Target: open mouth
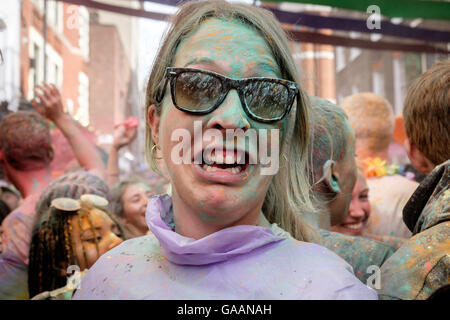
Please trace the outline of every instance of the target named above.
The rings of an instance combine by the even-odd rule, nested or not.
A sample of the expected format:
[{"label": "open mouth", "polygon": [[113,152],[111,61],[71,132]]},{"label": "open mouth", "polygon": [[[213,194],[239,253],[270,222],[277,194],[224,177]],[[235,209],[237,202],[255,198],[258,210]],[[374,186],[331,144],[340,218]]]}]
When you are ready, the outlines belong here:
[{"label": "open mouth", "polygon": [[365,228],[369,217],[367,215],[364,219],[358,222],[354,223],[343,224],[342,226],[351,232],[357,232],[355,233],[363,232],[361,231]]},{"label": "open mouth", "polygon": [[215,172],[222,171],[227,172],[233,174],[240,174],[244,172],[248,169],[249,165],[249,156],[247,152],[239,152],[235,150],[225,150],[225,149],[221,152],[217,152],[217,150],[213,150],[210,152],[203,152],[201,168],[207,172]]},{"label": "open mouth", "polygon": [[249,152],[241,150],[221,148],[213,149],[210,148],[202,150],[201,160],[201,164],[195,164],[196,171],[202,178],[221,183],[239,183],[248,178],[251,173],[250,171],[253,166]]},{"label": "open mouth", "polygon": [[357,230],[361,229],[363,227],[363,223],[361,222],[353,224],[346,224],[345,227],[350,229]]}]

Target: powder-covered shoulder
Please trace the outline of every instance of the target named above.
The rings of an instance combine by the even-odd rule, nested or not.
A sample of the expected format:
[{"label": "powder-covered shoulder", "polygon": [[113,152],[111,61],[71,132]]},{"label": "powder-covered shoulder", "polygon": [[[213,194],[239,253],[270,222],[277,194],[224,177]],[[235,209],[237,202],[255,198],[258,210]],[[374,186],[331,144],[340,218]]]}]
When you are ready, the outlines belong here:
[{"label": "powder-covered shoulder", "polygon": [[121,244],[115,247],[103,255],[102,257],[108,255],[119,255],[125,252],[129,254],[142,254],[146,252],[151,248],[158,246],[159,248],[159,242],[153,234],[148,235],[130,239],[122,242]]},{"label": "powder-covered shoulder", "polygon": [[129,279],[131,274],[137,271],[132,268],[143,264],[138,262],[143,259],[148,259],[157,260],[156,256],[160,257],[159,248],[159,241],[152,235],[142,237],[130,239],[123,242],[119,245],[102,255],[96,262],[87,272],[74,295],[73,300],[94,299],[134,299],[129,296],[129,290],[122,290],[128,286],[122,285]]},{"label": "powder-covered shoulder", "polygon": [[311,264],[315,264],[320,263],[324,265],[339,266],[352,272],[352,268],[346,261],[330,250],[323,246],[313,243],[299,241],[291,238],[284,242],[284,245],[288,247],[290,250],[298,252],[299,255],[303,257],[307,257]]},{"label": "powder-covered shoulder", "polygon": [[[325,247],[316,244],[298,241],[294,239],[289,239],[283,242],[279,245],[285,246],[282,259],[284,264],[289,264],[297,270],[301,270],[301,273],[295,272],[294,275],[308,274],[313,285],[319,290],[309,292],[322,292],[317,297],[313,296],[306,296],[303,298],[322,299],[377,299],[376,291],[370,288],[363,283],[354,275],[352,267],[343,259]],[[325,291],[329,291],[327,295],[322,295]]]}]

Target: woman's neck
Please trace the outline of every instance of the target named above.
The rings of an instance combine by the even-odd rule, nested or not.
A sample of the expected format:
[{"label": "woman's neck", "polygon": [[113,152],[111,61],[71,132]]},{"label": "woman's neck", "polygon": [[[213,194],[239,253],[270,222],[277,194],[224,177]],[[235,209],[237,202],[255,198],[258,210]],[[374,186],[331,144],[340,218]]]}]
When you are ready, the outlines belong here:
[{"label": "woman's neck", "polygon": [[195,239],[200,239],[225,228],[240,225],[258,225],[259,221],[262,204],[259,206],[252,208],[246,213],[244,213],[238,221],[228,221],[224,219],[215,218],[202,213],[195,208],[190,207],[187,203],[180,198],[173,188],[172,202],[173,204],[173,210],[175,225],[175,231],[179,234],[183,236]]}]

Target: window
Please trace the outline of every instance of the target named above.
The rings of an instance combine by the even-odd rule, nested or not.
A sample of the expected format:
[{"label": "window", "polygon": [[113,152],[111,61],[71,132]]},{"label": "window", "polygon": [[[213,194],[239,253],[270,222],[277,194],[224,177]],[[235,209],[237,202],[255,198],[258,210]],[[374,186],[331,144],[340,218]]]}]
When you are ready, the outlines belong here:
[{"label": "window", "polygon": [[79,21],[80,25],[79,26],[79,46],[85,59],[88,60],[89,56],[89,13],[85,7],[80,6],[79,8],[79,12],[80,16]]},{"label": "window", "polygon": [[34,89],[36,85],[43,81],[43,51],[41,45],[41,38],[34,29],[30,29],[29,55],[30,63],[30,68],[28,76],[28,99],[34,98]]},{"label": "window", "polygon": [[61,88],[61,84],[60,73],[60,69],[57,64],[54,64],[54,82],[53,82],[60,90]]},{"label": "window", "polygon": [[41,14],[44,12],[44,0],[32,0],[32,2],[37,9]]},{"label": "window", "polygon": [[89,124],[89,80],[86,74],[82,72],[79,72],[78,77],[79,82],[78,91],[79,95],[78,100],[79,107],[76,114],[74,118],[80,122],[84,126],[88,126]]},{"label": "window", "polygon": [[62,34],[63,32],[63,26],[64,20],[63,22],[64,16],[63,7],[63,3],[59,1],[57,1],[56,3],[55,1],[54,14],[54,23],[55,31]]},{"label": "window", "polygon": [[33,73],[32,78],[33,76],[33,82],[32,87],[35,87],[38,83],[42,77],[40,75],[41,61],[40,54],[41,56],[40,48],[37,44],[33,44],[33,52],[34,52],[32,60],[33,61],[32,65]]},{"label": "window", "polygon": [[345,48],[343,47],[336,47],[336,71],[339,72],[343,69],[344,69],[346,64],[345,57]]},{"label": "window", "polygon": [[67,109],[67,112],[71,115],[75,114],[74,113],[74,103],[72,99],[67,99],[65,104]]},{"label": "window", "polygon": [[[357,48],[351,48],[350,53],[350,61],[352,61],[358,57],[361,53],[361,49]],[[349,32],[350,38],[355,39],[359,38],[359,33],[355,32]]]},{"label": "window", "polygon": [[[48,25],[54,29],[54,31],[61,33],[63,32],[63,3],[59,1],[51,0],[47,0],[47,6],[46,10],[47,20]],[[45,10],[45,0],[31,0],[38,12],[43,15]]]},{"label": "window", "polygon": [[[29,33],[29,46],[30,68],[28,82],[29,86],[28,93],[28,97],[31,99],[34,95],[33,91],[35,86],[43,81],[44,81],[44,61],[43,38],[41,34],[36,31],[37,30],[30,26]],[[45,51],[46,63],[46,81],[53,83],[58,87],[61,88],[62,80],[63,61],[59,53],[47,42]]]},{"label": "window", "polygon": [[384,76],[378,69],[377,71],[373,71],[372,76],[373,88],[373,92],[383,97],[385,96],[384,80]]},{"label": "window", "polygon": [[394,111],[396,115],[401,114],[402,112],[404,100],[406,96],[407,86],[406,81],[405,66],[403,58],[403,54],[393,59],[393,72],[394,94]]}]

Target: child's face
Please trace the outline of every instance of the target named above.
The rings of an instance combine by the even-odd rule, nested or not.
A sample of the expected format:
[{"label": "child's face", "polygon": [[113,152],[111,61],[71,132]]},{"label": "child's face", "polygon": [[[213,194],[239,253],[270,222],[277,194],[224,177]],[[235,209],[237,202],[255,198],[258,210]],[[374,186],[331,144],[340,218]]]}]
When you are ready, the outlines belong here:
[{"label": "child's face", "polygon": [[132,184],[127,187],[122,196],[123,211],[123,218],[125,222],[130,224],[137,228],[143,235],[148,231],[148,227],[145,220],[145,215],[148,199],[151,195],[149,188],[143,184],[139,183],[135,184]]},{"label": "child's face", "polygon": [[[205,115],[193,115],[177,109],[173,104],[168,86],[164,96],[158,138],[164,160],[168,170],[173,188],[173,196],[179,198],[199,215],[202,221],[216,225],[229,225],[240,221],[251,211],[260,211],[268,188],[273,175],[262,175],[260,162],[239,168],[239,172],[226,171],[213,166],[205,166],[194,164],[175,164],[172,153],[179,140],[171,141],[172,134],[177,130],[187,130],[190,134],[191,139],[189,143],[192,160],[195,156],[194,139],[194,121],[200,122],[203,134],[199,140],[201,151],[213,141],[205,139],[205,132],[212,128],[221,131],[225,139],[225,130],[267,129],[267,150],[279,149],[286,126],[288,116],[279,122],[269,124],[253,120],[245,113],[236,90],[230,90],[227,96],[220,106],[212,112]],[[177,50],[173,65],[175,67],[187,67],[210,71],[235,79],[257,77],[281,78],[281,73],[268,45],[258,32],[239,22],[214,19],[209,19],[202,23],[193,35],[182,41]],[[258,159],[259,146],[257,141],[244,149],[249,155]],[[272,141],[270,128],[279,130],[279,137]]]},{"label": "child's face", "polygon": [[[75,215],[71,217],[70,222],[72,229],[72,241],[77,263],[81,270],[88,269],[92,266],[101,255],[113,248],[122,242],[123,240],[117,236],[118,230],[117,226],[109,217],[105,212],[94,208],[89,213],[89,220],[87,216]],[[98,244],[98,249],[97,251],[96,240]]]}]

